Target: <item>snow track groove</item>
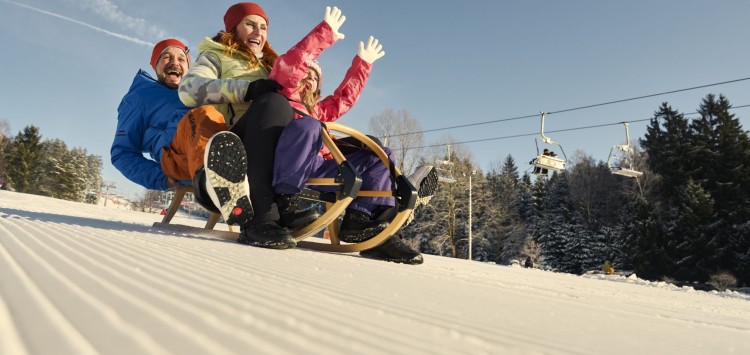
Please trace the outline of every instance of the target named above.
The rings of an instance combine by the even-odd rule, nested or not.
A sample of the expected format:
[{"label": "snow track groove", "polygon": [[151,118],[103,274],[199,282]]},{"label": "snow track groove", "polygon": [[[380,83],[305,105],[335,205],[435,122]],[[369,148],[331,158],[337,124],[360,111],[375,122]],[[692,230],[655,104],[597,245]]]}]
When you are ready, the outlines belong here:
[{"label": "snow track groove", "polygon": [[[424,265],[409,266],[364,259],[355,254],[338,254],[296,249],[282,251],[253,248],[232,241],[159,232],[148,227],[161,217],[0,191],[0,338],[0,354],[74,353],[79,354],[168,354],[315,353],[420,354],[543,353],[547,354],[750,353],[750,299],[725,298],[703,292],[688,292],[426,255]],[[204,222],[176,218],[176,222],[200,226]]]}]

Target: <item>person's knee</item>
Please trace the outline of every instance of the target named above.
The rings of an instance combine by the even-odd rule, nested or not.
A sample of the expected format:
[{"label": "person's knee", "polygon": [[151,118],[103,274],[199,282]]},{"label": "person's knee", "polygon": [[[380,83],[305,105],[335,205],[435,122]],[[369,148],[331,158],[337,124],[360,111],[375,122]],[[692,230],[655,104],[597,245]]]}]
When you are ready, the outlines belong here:
[{"label": "person's knee", "polygon": [[316,133],[321,130],[321,126],[320,121],[314,118],[307,116],[303,116],[302,118],[296,119],[289,123],[286,129],[292,129],[309,133]]},{"label": "person's knee", "polygon": [[287,109],[291,112],[291,107],[286,97],[278,93],[273,92],[267,93],[254,100],[253,101],[252,105],[259,105],[264,106],[268,108],[275,109]]},{"label": "person's knee", "polygon": [[293,121],[298,122],[307,129],[310,130],[320,130],[322,129],[322,125],[320,121],[312,117],[308,116],[304,116],[302,117]]},{"label": "person's knee", "polygon": [[260,129],[273,128],[277,128],[285,126],[294,119],[294,114],[291,106],[285,97],[277,93],[267,93],[253,101],[249,109],[245,114],[242,119],[248,119],[246,129],[253,131]]},{"label": "person's knee", "polygon": [[281,135],[280,139],[287,143],[295,146],[302,142],[321,141],[321,126],[319,121],[310,117],[302,117],[302,118],[294,120],[285,127]]}]

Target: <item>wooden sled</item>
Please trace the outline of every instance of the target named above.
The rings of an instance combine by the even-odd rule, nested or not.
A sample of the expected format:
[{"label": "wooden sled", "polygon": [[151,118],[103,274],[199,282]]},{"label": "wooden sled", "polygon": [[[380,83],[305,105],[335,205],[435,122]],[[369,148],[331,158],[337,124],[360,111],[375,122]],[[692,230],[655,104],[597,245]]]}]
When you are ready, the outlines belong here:
[{"label": "wooden sled", "polygon": [[[329,122],[322,125],[324,143],[329,149],[339,167],[339,174],[334,178],[312,178],[305,182],[307,186],[299,197],[324,203],[327,211],[314,222],[292,234],[300,247],[322,251],[341,252],[355,252],[372,248],[382,243],[398,231],[406,222],[412,213],[417,199],[417,190],[390,160],[380,145],[364,134],[341,124]],[[338,238],[339,218],[355,197],[396,197],[396,213],[387,227],[380,233],[367,241],[350,244],[342,243]],[[390,169],[394,183],[392,190],[382,191],[360,191],[362,181],[335,143],[329,131],[339,132],[351,137],[362,143],[380,158],[381,162]],[[176,190],[174,198],[161,222],[154,223],[153,227],[158,230],[198,236],[216,237],[236,240],[239,233],[232,231],[218,231],[212,230],[221,216],[217,213],[213,213],[206,224],[205,229],[169,223],[177,210],[186,192],[192,192],[192,186]],[[310,237],[321,231],[327,227],[330,240],[305,241]],[[314,186],[337,186],[337,190],[333,192],[323,192],[315,190]]]}]

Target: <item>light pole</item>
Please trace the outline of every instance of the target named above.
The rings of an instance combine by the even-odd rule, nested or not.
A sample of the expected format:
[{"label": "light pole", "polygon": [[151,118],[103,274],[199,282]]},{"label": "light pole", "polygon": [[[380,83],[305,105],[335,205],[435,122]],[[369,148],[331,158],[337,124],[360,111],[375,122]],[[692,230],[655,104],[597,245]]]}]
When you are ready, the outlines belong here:
[{"label": "light pole", "polygon": [[469,223],[468,230],[468,260],[472,260],[472,175],[476,175],[476,171],[472,171],[469,175],[469,212],[468,225]]}]

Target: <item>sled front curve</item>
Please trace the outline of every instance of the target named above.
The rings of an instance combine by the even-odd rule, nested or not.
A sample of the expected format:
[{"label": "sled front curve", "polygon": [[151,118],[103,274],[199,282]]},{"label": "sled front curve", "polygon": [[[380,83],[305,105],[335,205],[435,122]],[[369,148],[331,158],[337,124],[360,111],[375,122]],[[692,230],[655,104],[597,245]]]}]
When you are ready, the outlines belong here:
[{"label": "sled front curve", "polygon": [[[391,167],[390,159],[381,146],[367,136],[358,131],[346,126],[336,123],[329,122],[324,125],[328,130],[342,133],[352,137],[363,143],[377,155],[383,164],[391,168],[394,173],[394,178],[401,182],[403,189],[409,189],[400,193],[396,191],[359,191],[355,197],[397,197],[398,212],[391,220],[388,226],[379,234],[368,240],[359,243],[347,244],[341,244],[338,238],[338,222],[338,218],[355,196],[347,196],[344,202],[337,202],[333,204],[328,204],[326,213],[310,225],[296,232],[294,236],[298,242],[298,246],[316,250],[336,252],[354,252],[372,248],[382,243],[398,231],[408,219],[413,210],[416,199],[416,189],[406,180],[395,166]],[[342,164],[345,158],[328,133],[323,133],[324,144],[328,147],[337,163]],[[327,226],[329,226],[330,244],[315,242],[307,242],[303,240]],[[317,179],[324,181],[315,181],[316,179],[309,179],[307,185],[330,183],[330,179]]]}]

